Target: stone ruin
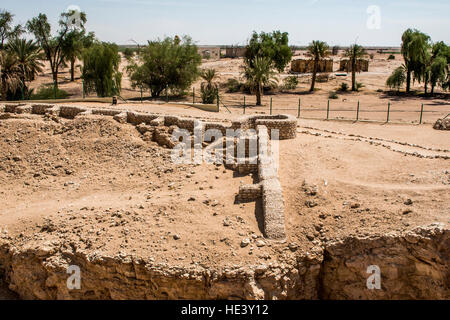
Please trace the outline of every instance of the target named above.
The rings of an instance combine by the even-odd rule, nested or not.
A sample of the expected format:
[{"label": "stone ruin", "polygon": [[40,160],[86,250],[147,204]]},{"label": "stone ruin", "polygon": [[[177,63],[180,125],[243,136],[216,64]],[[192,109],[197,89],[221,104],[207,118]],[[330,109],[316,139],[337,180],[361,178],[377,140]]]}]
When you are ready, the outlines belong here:
[{"label": "stone ruin", "polygon": [[[172,133],[177,129],[184,129],[194,134],[194,130],[201,130],[201,142],[207,152],[218,148],[226,151],[228,139],[233,139],[234,148],[231,153],[234,158],[233,163],[223,162],[227,168],[237,171],[242,174],[257,173],[259,183],[251,185],[244,185],[240,187],[237,199],[244,202],[262,199],[264,222],[264,234],[267,239],[282,240],[286,237],[284,218],[284,204],[282,190],[278,177],[278,165],[273,156],[271,139],[273,131],[277,130],[278,140],[294,139],[297,134],[297,121],[295,117],[288,115],[255,115],[243,117],[229,125],[218,122],[198,121],[198,119],[148,113],[143,113],[114,109],[100,109],[71,106],[44,104],[31,104],[0,106],[0,119],[6,119],[17,114],[32,114],[41,115],[55,119],[59,117],[71,119],[82,116],[95,115],[110,116],[120,123],[128,123],[134,125],[145,141],[155,141],[161,146],[173,149],[179,141],[174,141]],[[204,133],[210,129],[214,129],[223,134],[223,138],[212,142],[206,141]],[[241,129],[239,137],[226,137],[227,129]],[[240,143],[244,143],[245,149],[245,158],[238,158],[238,148]],[[257,145],[257,155],[251,155],[249,151],[252,142]],[[193,140],[190,147],[194,146]],[[250,133],[245,133],[251,129]]]},{"label": "stone ruin", "polygon": [[434,125],[433,128],[436,130],[450,130],[450,117],[449,119],[448,116],[442,119],[438,119]]}]

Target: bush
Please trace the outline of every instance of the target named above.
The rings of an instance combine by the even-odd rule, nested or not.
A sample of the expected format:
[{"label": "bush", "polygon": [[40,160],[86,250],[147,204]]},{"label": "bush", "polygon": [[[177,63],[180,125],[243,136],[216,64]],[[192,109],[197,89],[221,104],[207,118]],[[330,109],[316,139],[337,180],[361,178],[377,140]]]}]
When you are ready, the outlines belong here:
[{"label": "bush", "polygon": [[358,91],[362,88],[366,86],[362,83],[358,82],[356,84],[356,91]]},{"label": "bush", "polygon": [[386,84],[390,89],[395,89],[400,90],[400,87],[402,87],[406,80],[406,73],[404,67],[401,66],[394,70],[390,77],[387,79]]},{"label": "bush", "polygon": [[344,92],[348,91],[349,87],[349,85],[347,84],[348,83],[342,82],[339,88],[339,91]]},{"label": "bush", "polygon": [[296,76],[289,76],[283,80],[283,83],[282,88],[286,90],[295,90],[298,85],[299,82]]},{"label": "bush", "polygon": [[123,54],[126,59],[129,60],[134,57],[135,52],[134,51],[134,50],[130,48],[126,48],[123,50]]},{"label": "bush", "polygon": [[[55,93],[54,86],[52,85],[44,85],[39,88],[36,94],[31,95],[31,100],[48,100],[55,99]],[[58,88],[56,90],[56,99],[64,99],[66,98],[71,95],[67,92]]]},{"label": "bush", "polygon": [[395,60],[396,59],[395,55],[391,54],[390,54],[388,58],[388,60]]},{"label": "bush", "polygon": [[96,92],[98,97],[106,97],[118,94],[120,94],[122,74],[118,71],[120,62],[120,57],[117,45],[106,43],[96,43],[84,51],[82,58],[83,62],[82,75],[85,85],[85,90],[87,93]]},{"label": "bush", "polygon": [[163,40],[153,41],[149,42],[148,45],[140,50],[140,61],[139,65],[133,65],[128,70],[133,86],[149,89],[152,97],[157,98],[168,88],[173,93],[180,93],[187,90],[198,77],[200,72],[198,67],[200,66],[202,60],[197,48],[189,37],[186,36],[181,39],[178,38],[174,39],[168,37]]},{"label": "bush", "polygon": [[371,60],[375,59],[374,58],[374,54],[373,53],[369,55]]},{"label": "bush", "polygon": [[237,80],[238,79],[231,78],[229,79],[228,79],[226,84],[227,92],[229,93],[233,93],[240,92],[242,88],[242,83]]},{"label": "bush", "polygon": [[336,92],[335,91],[331,91],[333,92],[330,92],[329,97],[329,99],[337,99],[339,98]]}]

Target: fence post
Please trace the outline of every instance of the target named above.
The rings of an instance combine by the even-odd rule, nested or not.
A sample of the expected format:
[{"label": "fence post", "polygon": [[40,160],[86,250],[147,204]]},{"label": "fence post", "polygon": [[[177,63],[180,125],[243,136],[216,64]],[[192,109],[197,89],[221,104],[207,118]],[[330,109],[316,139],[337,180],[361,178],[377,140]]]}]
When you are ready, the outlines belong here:
[{"label": "fence post", "polygon": [[300,118],[301,110],[301,98],[299,98],[298,113],[298,118]]},{"label": "fence post", "polygon": [[83,78],[82,83],[82,96],[84,100],[85,98],[85,83]]},{"label": "fence post", "polygon": [[391,104],[389,100],[388,105],[387,118],[387,122],[389,122],[390,112],[390,108]]},{"label": "fence post", "polygon": [[419,124],[422,124],[423,116],[423,112],[424,104],[422,104],[421,109],[420,117],[420,121]]},{"label": "fence post", "polygon": [[220,97],[218,93],[217,95],[217,112],[219,112],[220,104]]},{"label": "fence post", "polygon": [[272,96],[270,99],[270,115],[272,115]]},{"label": "fence post", "polygon": [[245,108],[246,110],[246,98],[244,95],[244,105],[243,114],[247,113],[246,112]]},{"label": "fence post", "polygon": [[54,79],[54,99],[56,99],[57,93],[56,81]]},{"label": "fence post", "polygon": [[195,89],[193,86],[193,104],[195,104]]},{"label": "fence post", "polygon": [[359,121],[359,116],[360,106],[360,102],[358,99],[357,112],[356,121]]},{"label": "fence post", "polygon": [[330,100],[328,100],[327,107],[327,121],[329,119],[329,115],[330,105]]},{"label": "fence post", "polygon": [[141,99],[141,103],[143,103],[143,89],[141,84],[140,91],[140,95],[141,93],[140,99],[141,97],[140,101]]}]

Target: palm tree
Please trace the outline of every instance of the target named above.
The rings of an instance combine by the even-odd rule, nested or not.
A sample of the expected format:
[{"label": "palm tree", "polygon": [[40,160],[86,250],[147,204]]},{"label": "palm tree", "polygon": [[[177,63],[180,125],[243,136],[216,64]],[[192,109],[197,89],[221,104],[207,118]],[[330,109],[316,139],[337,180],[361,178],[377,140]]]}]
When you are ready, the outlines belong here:
[{"label": "palm tree", "polygon": [[218,86],[213,81],[216,76],[216,70],[214,69],[207,69],[203,71],[202,71],[200,75],[205,81],[201,85],[202,102],[205,104],[209,104],[213,103],[217,96],[218,92]]},{"label": "palm tree", "polygon": [[35,77],[37,73],[41,72],[44,65],[40,60],[43,59],[40,47],[38,46],[31,40],[20,39],[16,38],[8,43],[7,50],[17,58],[18,68],[20,69],[19,74],[20,79],[22,87],[24,94],[28,92],[28,89],[26,85],[26,81],[32,81]]},{"label": "palm tree", "polygon": [[312,93],[314,90],[318,68],[320,60],[326,57],[330,54],[329,47],[326,42],[320,41],[313,41],[308,47],[307,49],[309,54],[313,57],[314,61],[314,66],[312,78],[312,82],[310,90]]},{"label": "palm tree", "polygon": [[265,85],[269,85],[276,84],[277,80],[275,76],[274,65],[270,58],[264,57],[256,57],[245,67],[244,76],[247,80],[251,88],[255,91],[257,100],[256,105],[261,107],[261,98],[264,92],[263,91]]},{"label": "palm tree", "polygon": [[75,63],[77,58],[80,58],[84,47],[83,44],[84,31],[74,30],[67,34],[63,42],[62,46],[62,50],[64,57],[65,61],[70,63],[71,82],[74,82],[74,77]]},{"label": "palm tree", "polygon": [[427,35],[417,30],[413,29],[407,29],[402,36],[402,42],[401,51],[405,62],[407,79],[406,80],[406,92],[410,93],[412,75],[416,79],[420,81],[425,72],[427,62],[430,37]]},{"label": "palm tree", "polygon": [[357,44],[353,44],[355,45],[351,45],[347,50],[346,49],[345,56],[349,58],[351,64],[352,72],[352,91],[357,91],[358,89],[356,85],[356,75],[357,61],[366,55],[365,49],[361,46]]},{"label": "palm tree", "polygon": [[1,101],[6,101],[8,92],[15,93],[21,84],[20,77],[20,70],[19,65],[17,59],[11,52],[4,50],[0,50],[0,89]]}]

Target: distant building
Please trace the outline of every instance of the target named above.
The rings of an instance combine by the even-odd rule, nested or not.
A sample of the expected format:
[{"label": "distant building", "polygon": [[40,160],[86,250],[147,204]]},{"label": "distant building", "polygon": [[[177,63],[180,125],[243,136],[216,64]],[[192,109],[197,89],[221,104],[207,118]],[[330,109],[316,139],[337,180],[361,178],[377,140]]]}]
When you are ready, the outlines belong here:
[{"label": "distant building", "polygon": [[[291,62],[291,71],[297,73],[312,73],[314,69],[314,60],[310,59],[296,59]],[[319,61],[318,70],[318,72],[333,72],[333,60],[331,59],[323,59]]]},{"label": "distant building", "polygon": [[204,47],[198,47],[198,53],[203,57],[201,58],[206,59],[219,60],[221,57],[221,49],[220,47],[216,47],[210,46],[212,47],[206,46],[202,46]]},{"label": "distant building", "polygon": [[227,47],[226,50],[225,57],[230,58],[237,58],[244,57],[246,52],[246,48],[244,47]]},{"label": "distant building", "polygon": [[[364,59],[360,59],[356,61],[356,72],[368,72],[369,68],[369,60]],[[344,59],[340,61],[340,66],[339,71],[343,71],[350,72],[352,71],[352,66],[349,59]]]}]

